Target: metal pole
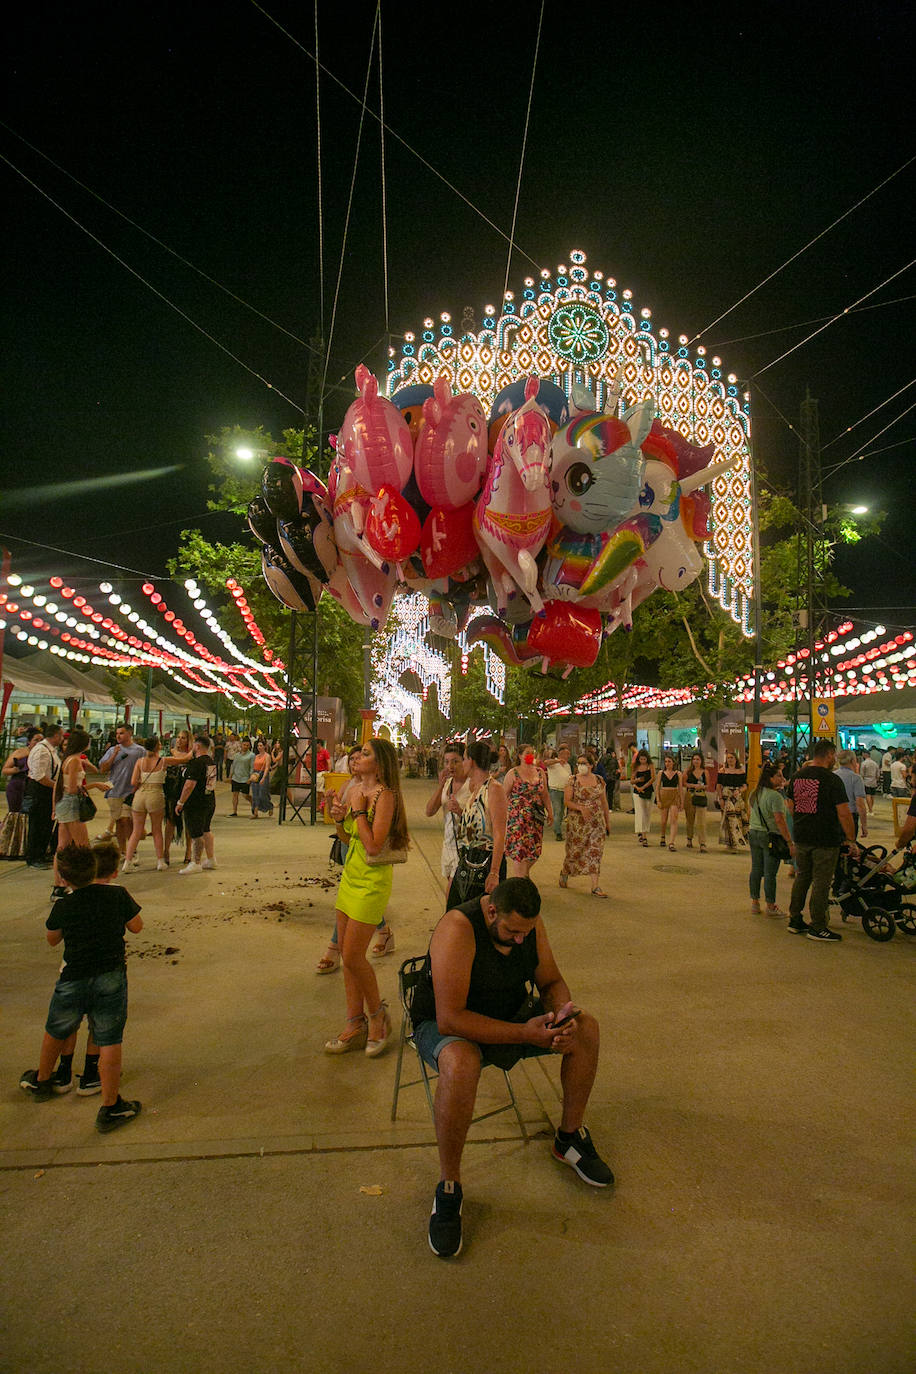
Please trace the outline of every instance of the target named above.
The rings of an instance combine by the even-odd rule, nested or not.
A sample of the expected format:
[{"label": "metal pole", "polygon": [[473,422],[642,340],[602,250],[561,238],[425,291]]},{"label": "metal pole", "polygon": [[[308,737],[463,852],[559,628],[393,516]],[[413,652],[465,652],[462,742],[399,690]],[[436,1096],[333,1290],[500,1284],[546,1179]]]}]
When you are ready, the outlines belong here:
[{"label": "metal pole", "polygon": [[[760,534],[757,471],[753,440],[749,438],[748,449],[752,528],[752,552],[755,588],[753,621],[754,639],[754,689],[752,727],[749,732],[748,787],[756,786],[762,762],[760,711],[761,680],[763,671],[762,658],[762,590],[760,560]],[[750,384],[747,385],[749,436],[752,432],[750,406]]]},{"label": "metal pole", "polygon": [[144,710],[142,732],[144,738],[149,737],[149,720],[151,697],[153,667],[149,664],[145,689]]}]

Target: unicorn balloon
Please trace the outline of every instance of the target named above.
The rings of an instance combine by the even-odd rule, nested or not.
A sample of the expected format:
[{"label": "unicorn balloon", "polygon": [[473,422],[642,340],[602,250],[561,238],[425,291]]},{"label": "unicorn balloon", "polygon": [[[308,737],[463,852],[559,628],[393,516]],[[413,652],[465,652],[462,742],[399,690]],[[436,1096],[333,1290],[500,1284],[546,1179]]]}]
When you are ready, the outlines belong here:
[{"label": "unicorn balloon", "polygon": [[537,588],[538,569],[535,560],[543,546],[550,528],[551,514],[548,486],[547,456],[551,437],[549,422],[536,401],[540,381],[532,376],[526,384],[524,404],[510,415],[502,429],[488,465],[484,487],[475,506],[474,533],[495,590],[498,611],[504,614],[509,602],[522,592],[535,612],[544,606]]}]

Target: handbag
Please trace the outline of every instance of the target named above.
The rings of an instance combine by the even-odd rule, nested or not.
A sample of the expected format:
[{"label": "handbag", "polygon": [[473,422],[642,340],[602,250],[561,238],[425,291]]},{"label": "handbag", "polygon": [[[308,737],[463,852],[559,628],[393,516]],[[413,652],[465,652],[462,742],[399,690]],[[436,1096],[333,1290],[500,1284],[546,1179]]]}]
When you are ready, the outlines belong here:
[{"label": "handbag", "polygon": [[692,802],[694,809],[700,809],[708,807],[708,796],[705,790],[691,790],[689,795],[691,796]]},{"label": "handbag", "polygon": [[386,840],[379,852],[373,855],[365,852],[366,863],[371,867],[388,866],[405,863],[407,862],[408,852],[406,847],[395,849],[390,846],[390,842]]},{"label": "handbag", "polygon": [[329,864],[343,866],[346,854],[343,842],[339,836],[335,835],[332,840],[329,856]]},{"label": "handbag", "polygon": [[455,895],[451,905],[458,905],[484,894],[493,856],[492,851],[486,847],[479,846],[472,848],[459,849],[459,861],[451,882],[450,893]]},{"label": "handbag", "polygon": [[78,791],[78,814],[80,822],[86,823],[94,819],[97,813],[97,808],[87,788],[83,787]]},{"label": "handbag", "polygon": [[780,832],[771,830],[756,801],[753,804],[768,836],[768,848],[771,855],[780,861],[787,862],[791,859],[791,852],[787,842]]}]

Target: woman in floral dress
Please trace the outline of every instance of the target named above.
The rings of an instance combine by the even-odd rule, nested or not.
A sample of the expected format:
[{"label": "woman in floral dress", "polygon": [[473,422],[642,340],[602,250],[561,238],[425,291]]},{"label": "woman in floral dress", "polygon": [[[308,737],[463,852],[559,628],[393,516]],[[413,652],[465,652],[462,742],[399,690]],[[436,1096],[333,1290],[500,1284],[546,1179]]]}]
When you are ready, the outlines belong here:
[{"label": "woman in floral dress", "polygon": [[747,789],[747,775],[734,751],[726,751],[724,767],[718,769],[716,795],[722,817],[718,844],[726,846],[728,852],[736,854],[739,845],[746,846],[745,829],[745,816]]},{"label": "woman in floral dress", "polygon": [[605,789],[601,778],[594,774],[590,761],[586,755],[580,754],[577,760],[577,772],[566,786],[564,794],[567,816],[566,851],[559,881],[561,887],[568,887],[568,877],[586,874],[592,879],[592,894],[602,898],[608,896],[600,887],[598,880],[605,837],[610,834],[610,818]]},{"label": "woman in floral dress", "polygon": [[533,750],[526,749],[519,764],[506,773],[503,785],[508,799],[506,839],[506,854],[511,877],[528,877],[531,868],[541,855],[544,823],[553,824],[553,814],[547,787],[546,775],[537,767]]}]

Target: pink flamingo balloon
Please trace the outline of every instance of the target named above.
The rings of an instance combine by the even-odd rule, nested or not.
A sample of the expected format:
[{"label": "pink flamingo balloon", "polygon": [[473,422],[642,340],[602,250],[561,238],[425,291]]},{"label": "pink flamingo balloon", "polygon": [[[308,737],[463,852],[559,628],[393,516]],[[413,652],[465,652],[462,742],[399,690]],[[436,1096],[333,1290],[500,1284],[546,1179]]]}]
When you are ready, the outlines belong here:
[{"label": "pink flamingo balloon", "polygon": [[550,426],[542,409],[535,403],[540,381],[532,376],[525,387],[526,402],[506,420],[488,465],[485,482],[475,507],[474,533],[496,593],[497,608],[503,615],[520,588],[536,613],[544,606],[537,589],[537,556],[546,541],[551,522],[547,457],[551,440]]}]

